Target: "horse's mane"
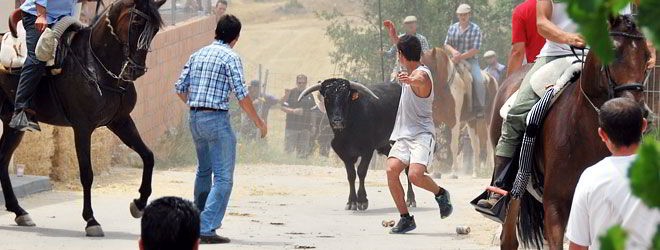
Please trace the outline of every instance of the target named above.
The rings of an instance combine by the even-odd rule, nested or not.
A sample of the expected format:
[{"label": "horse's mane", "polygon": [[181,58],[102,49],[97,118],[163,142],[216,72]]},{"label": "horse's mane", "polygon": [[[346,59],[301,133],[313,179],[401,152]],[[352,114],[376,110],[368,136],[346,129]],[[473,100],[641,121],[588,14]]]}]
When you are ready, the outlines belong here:
[{"label": "horse's mane", "polygon": [[[159,8],[156,3],[152,0],[143,0],[149,2],[145,5],[148,7],[144,9],[140,9],[143,13],[150,17],[153,23],[157,24],[159,28],[163,26],[164,22],[161,15],[160,16]],[[92,17],[90,24],[92,24],[96,23],[99,19],[104,17],[106,11],[110,11],[109,8],[118,2],[123,2],[126,0],[115,0],[110,6],[102,11],[102,12],[97,14],[93,19]],[[134,0],[134,4],[136,4],[135,1],[141,1],[139,0]],[[101,1],[103,0],[98,0]]]}]

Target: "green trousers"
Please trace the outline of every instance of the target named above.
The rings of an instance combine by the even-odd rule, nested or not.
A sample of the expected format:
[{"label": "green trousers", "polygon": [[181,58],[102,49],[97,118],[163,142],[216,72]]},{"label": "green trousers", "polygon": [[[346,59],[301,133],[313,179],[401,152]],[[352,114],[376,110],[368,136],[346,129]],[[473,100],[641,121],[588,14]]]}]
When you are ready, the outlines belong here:
[{"label": "green trousers", "polygon": [[535,93],[530,83],[531,76],[540,68],[550,62],[560,57],[539,57],[536,61],[533,66],[524,78],[519,89],[517,97],[514,103],[502,125],[501,135],[498,142],[495,153],[498,156],[507,157],[512,158],[517,148],[521,145],[521,141],[525,131],[527,115],[531,109],[540,99]]}]

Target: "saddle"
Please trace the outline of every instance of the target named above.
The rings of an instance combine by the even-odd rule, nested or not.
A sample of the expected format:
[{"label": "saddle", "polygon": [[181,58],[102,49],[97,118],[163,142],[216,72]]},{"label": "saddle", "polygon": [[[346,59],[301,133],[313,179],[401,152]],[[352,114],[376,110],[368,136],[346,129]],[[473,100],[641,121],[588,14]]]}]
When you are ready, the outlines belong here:
[{"label": "saddle", "polygon": [[[77,31],[84,26],[72,17],[63,18],[51,28],[47,28],[42,34],[37,44],[35,51],[38,60],[46,62],[47,70],[46,74],[57,75],[62,72],[61,66],[65,59],[71,42]],[[2,42],[0,45],[0,73],[11,74],[20,74],[22,66],[24,65],[27,56],[26,33],[21,21],[15,21],[21,17],[16,10],[10,18],[9,24],[11,32],[5,33],[2,37]]]},{"label": "saddle", "polygon": [[[551,106],[563,92],[566,86],[575,81],[580,74],[582,69],[582,62],[573,57],[564,57],[552,61],[539,69],[530,77],[530,84],[535,93],[539,97],[543,97],[548,90],[552,88],[555,91],[550,104]],[[502,118],[506,119],[508,113],[515,103],[519,90],[511,95],[499,111],[499,113]]]}]

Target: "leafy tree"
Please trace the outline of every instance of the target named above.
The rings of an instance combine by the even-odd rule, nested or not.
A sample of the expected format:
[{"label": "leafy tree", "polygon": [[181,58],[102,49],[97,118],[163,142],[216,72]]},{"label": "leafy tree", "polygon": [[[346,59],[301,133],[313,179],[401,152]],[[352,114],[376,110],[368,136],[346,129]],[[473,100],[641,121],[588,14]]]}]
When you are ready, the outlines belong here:
[{"label": "leafy tree", "polygon": [[[426,36],[432,47],[441,47],[444,43],[447,30],[452,23],[457,22],[455,10],[462,3],[469,3],[472,8],[472,21],[480,26],[483,34],[481,53],[491,49],[498,53],[501,62],[505,61],[510,47],[510,25],[511,13],[516,4],[523,0],[493,0],[489,1],[479,0],[450,1],[444,0],[380,0],[382,18],[392,20],[397,26],[398,30],[402,30],[402,21],[406,15],[415,15],[418,19],[418,32]],[[379,35],[379,28],[383,25],[379,20],[379,0],[360,0],[364,12],[357,16],[346,15],[338,11],[318,13],[321,18],[330,21],[326,33],[334,43],[336,48],[330,55],[340,74],[347,78],[372,83],[381,82],[381,56],[378,52],[381,48],[381,41]],[[388,76],[395,58],[389,58],[385,61],[384,74]],[[382,35],[383,46],[387,49],[391,46],[385,30]]]},{"label": "leafy tree", "polygon": [[[588,44],[601,60],[607,63],[611,62],[614,56],[614,52],[612,49],[612,40],[609,35],[607,20],[611,16],[616,15],[632,1],[630,0],[561,0],[568,3],[568,11],[571,18],[578,24],[580,33],[585,36]],[[639,25],[641,25],[646,36],[656,44],[660,44],[660,23],[655,18],[660,16],[660,1],[656,0],[641,0],[632,2],[638,3],[638,15],[637,20]]]}]

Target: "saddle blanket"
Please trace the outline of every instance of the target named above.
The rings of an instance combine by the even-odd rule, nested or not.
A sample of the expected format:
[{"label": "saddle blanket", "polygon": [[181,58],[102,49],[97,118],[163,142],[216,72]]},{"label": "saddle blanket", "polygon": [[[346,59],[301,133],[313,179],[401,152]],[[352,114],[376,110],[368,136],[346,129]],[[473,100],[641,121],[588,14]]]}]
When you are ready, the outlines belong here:
[{"label": "saddle blanket", "polygon": [[[550,102],[550,107],[560,95],[568,84],[576,80],[580,74],[582,69],[582,62],[573,57],[564,57],[552,61],[539,69],[530,77],[530,84],[535,93],[539,97],[543,97],[550,88],[554,89],[554,94]],[[515,103],[519,91],[517,91],[509,97],[499,111],[500,116],[506,120],[508,113]]]}]

